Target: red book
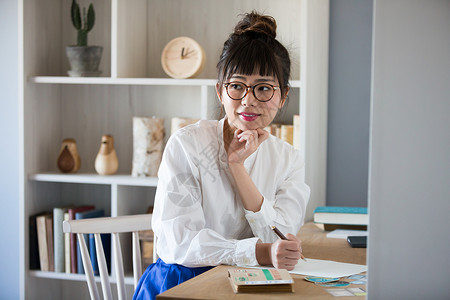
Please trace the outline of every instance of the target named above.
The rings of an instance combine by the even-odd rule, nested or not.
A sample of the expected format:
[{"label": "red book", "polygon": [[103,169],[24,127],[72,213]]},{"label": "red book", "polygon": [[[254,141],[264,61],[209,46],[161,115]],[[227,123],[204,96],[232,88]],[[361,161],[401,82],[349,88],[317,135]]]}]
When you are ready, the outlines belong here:
[{"label": "red book", "polygon": [[[71,248],[70,252],[71,256],[71,273],[78,273],[77,266],[77,238],[76,234],[71,234],[70,237],[70,244]],[[81,206],[73,208],[69,208],[68,210],[69,216],[69,220],[75,220],[75,214],[79,212],[82,212],[90,210],[95,209],[95,206],[91,205],[86,205],[88,206]]]}]

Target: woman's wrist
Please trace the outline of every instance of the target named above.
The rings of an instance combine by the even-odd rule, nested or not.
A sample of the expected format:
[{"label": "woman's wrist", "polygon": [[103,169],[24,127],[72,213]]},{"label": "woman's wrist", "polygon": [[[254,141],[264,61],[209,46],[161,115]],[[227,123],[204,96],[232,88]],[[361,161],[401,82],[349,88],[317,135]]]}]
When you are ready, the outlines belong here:
[{"label": "woman's wrist", "polygon": [[271,248],[272,244],[270,243],[257,243],[256,245],[255,252],[256,258],[260,266],[261,265],[272,265],[271,252]]},{"label": "woman's wrist", "polygon": [[237,163],[229,164],[229,170],[233,178],[235,183],[235,187],[240,195],[242,203],[245,209],[251,211],[256,212],[260,211],[264,198],[258,190],[249,175],[243,164]]},{"label": "woman's wrist", "polygon": [[232,174],[240,171],[244,171],[246,172],[245,168],[243,163],[237,162],[228,162],[228,166]]}]

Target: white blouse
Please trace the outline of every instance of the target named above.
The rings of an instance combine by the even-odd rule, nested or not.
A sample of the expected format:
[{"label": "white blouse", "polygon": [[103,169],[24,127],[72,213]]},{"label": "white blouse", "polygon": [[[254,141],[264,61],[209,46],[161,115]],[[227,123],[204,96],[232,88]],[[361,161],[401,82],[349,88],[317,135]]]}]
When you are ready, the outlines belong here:
[{"label": "white blouse", "polygon": [[180,264],[188,267],[213,266],[222,264],[248,266],[257,265],[255,246],[257,242],[270,243],[278,239],[269,226],[275,225],[283,233],[297,234],[304,221],[306,207],[311,191],[304,181],[304,162],[297,149],[272,135],[260,145],[256,151],[245,160],[244,166],[264,199],[260,211],[254,212],[244,209],[239,195],[232,186],[234,182],[228,169],[227,156],[223,140],[223,129],[224,119],[217,121],[200,121],[179,130],[171,136],[166,146],[158,174],[159,179],[155,198],[152,225],[157,241],[157,254],[165,263]]}]

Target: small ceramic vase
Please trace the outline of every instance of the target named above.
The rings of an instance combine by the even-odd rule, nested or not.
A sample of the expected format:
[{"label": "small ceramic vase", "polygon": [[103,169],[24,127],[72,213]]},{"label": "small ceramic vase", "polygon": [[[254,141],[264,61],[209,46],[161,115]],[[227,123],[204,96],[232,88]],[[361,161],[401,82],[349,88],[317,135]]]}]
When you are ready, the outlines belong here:
[{"label": "small ceramic vase", "polygon": [[110,175],[116,173],[118,169],[118,160],[116,152],[114,148],[114,141],[113,136],[109,135],[102,135],[101,145],[99,151],[95,160],[95,169],[98,174],[103,175]]},{"label": "small ceramic vase", "polygon": [[57,165],[60,171],[64,173],[74,173],[78,171],[81,165],[81,161],[77,149],[76,140],[69,138],[63,140],[60,152],[57,161]]}]

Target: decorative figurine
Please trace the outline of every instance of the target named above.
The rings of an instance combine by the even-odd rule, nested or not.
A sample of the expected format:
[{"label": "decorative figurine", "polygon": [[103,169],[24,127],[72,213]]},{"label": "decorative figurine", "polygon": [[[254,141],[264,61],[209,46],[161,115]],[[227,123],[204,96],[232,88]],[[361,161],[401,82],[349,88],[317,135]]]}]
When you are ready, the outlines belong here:
[{"label": "decorative figurine", "polygon": [[78,153],[75,139],[68,138],[63,140],[60,152],[57,161],[57,165],[60,171],[64,173],[74,173],[78,171],[81,165],[81,160]]},{"label": "decorative figurine", "polygon": [[164,125],[164,118],[148,117],[133,117],[133,151],[132,172],[132,176],[137,177],[145,177],[156,176],[161,162],[165,132]]},{"label": "decorative figurine", "polygon": [[114,141],[113,136],[109,135],[103,135],[101,141],[101,145],[95,161],[95,169],[99,175],[110,175],[116,173],[118,169],[118,160],[116,152],[114,148]]}]

